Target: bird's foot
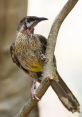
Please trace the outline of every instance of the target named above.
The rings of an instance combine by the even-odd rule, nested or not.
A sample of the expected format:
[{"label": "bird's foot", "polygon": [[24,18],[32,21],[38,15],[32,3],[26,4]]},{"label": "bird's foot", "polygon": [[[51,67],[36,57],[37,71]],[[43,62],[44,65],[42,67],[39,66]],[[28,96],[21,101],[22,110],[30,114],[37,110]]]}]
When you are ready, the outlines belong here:
[{"label": "bird's foot", "polygon": [[37,80],[35,79],[34,78],[31,90],[32,97],[33,101],[35,99],[40,100],[36,95],[36,91],[37,89],[36,84]]},{"label": "bird's foot", "polygon": [[47,56],[46,58],[46,54],[42,54],[41,52],[41,60],[45,61],[46,64],[48,61]]}]

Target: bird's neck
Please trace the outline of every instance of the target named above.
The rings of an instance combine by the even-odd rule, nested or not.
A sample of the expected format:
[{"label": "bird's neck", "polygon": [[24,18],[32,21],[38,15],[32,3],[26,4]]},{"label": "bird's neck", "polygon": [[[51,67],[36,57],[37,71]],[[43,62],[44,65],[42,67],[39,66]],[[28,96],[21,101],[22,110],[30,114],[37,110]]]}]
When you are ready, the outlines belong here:
[{"label": "bird's neck", "polygon": [[[27,37],[32,37],[34,33],[34,29],[32,30],[27,29],[23,31],[17,31],[17,33],[16,40],[20,39],[27,39]],[[24,38],[22,38],[22,37],[23,37]]]},{"label": "bird's neck", "polygon": [[23,32],[25,33],[29,36],[32,36],[34,33],[34,28],[30,29],[28,28]]}]

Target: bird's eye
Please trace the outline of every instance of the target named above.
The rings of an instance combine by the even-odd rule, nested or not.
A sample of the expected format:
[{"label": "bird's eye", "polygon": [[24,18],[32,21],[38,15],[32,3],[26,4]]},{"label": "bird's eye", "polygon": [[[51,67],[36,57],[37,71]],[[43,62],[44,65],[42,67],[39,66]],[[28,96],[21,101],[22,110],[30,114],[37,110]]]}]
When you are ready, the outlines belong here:
[{"label": "bird's eye", "polygon": [[35,20],[31,17],[27,19],[27,23],[28,21],[29,23],[34,21]]},{"label": "bird's eye", "polygon": [[32,20],[27,20],[28,23],[32,22],[30,21]]}]

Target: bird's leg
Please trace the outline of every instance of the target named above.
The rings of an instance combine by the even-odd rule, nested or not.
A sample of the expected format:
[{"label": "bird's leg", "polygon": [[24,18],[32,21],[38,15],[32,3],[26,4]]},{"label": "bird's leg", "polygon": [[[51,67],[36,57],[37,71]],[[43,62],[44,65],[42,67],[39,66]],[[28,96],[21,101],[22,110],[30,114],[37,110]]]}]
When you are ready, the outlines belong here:
[{"label": "bird's leg", "polygon": [[35,99],[40,100],[36,95],[37,86],[36,85],[37,79],[34,79],[32,83],[31,93],[32,95],[32,99]]}]

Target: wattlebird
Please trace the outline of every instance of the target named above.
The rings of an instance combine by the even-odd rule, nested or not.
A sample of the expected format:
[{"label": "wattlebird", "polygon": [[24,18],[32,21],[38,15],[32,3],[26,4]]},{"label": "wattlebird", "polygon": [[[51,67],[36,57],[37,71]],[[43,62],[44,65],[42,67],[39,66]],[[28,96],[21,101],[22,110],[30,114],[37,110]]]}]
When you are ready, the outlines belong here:
[{"label": "wattlebird", "polygon": [[[47,20],[47,18],[42,17],[30,16],[26,16],[20,21],[17,30],[17,34],[15,42],[11,44],[10,49],[11,56],[14,63],[19,67],[25,71],[30,77],[34,78],[32,88],[32,97],[33,99],[36,98],[38,99],[38,97],[36,97],[36,81],[39,81],[39,79],[41,76],[43,71],[43,67],[46,60],[46,53],[47,39],[43,36],[38,34],[34,34],[34,30],[36,25],[40,22],[44,20]],[[55,78],[54,81],[55,91],[58,97],[62,103],[69,111],[74,112],[78,111],[79,113],[79,106],[80,106],[76,98],[66,84],[62,79],[59,74],[57,70],[56,69],[56,74],[58,78],[58,81],[55,81]],[[56,67],[56,61],[54,56],[53,63]]]}]

